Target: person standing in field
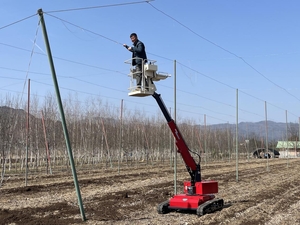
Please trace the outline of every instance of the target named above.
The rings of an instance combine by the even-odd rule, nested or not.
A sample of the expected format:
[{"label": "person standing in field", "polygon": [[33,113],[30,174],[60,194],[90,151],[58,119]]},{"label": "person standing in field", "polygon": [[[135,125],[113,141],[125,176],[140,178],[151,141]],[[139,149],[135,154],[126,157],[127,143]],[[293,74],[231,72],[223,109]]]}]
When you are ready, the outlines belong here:
[{"label": "person standing in field", "polygon": [[[147,62],[147,58],[146,54],[145,47],[144,43],[139,40],[137,35],[136,33],[132,33],[131,35],[130,33],[130,38],[133,44],[133,46],[131,47],[124,44],[122,45],[126,48],[131,52],[132,52],[132,66],[135,66],[136,71],[137,83],[137,88],[140,89],[142,80],[142,74],[143,64]],[[147,80],[146,79],[145,82],[147,88],[148,86]]]}]

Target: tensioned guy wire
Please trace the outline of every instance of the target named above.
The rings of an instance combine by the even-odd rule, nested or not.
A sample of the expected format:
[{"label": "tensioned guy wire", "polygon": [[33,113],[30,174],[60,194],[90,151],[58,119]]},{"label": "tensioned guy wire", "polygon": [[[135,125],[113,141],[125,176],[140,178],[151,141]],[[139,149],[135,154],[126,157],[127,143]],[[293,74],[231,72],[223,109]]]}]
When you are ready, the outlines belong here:
[{"label": "tensioned guy wire", "polygon": [[38,32],[40,24],[40,20],[39,20],[35,35],[35,37],[33,43],[32,52],[31,50],[30,58],[27,71],[26,74],[25,80],[24,83],[22,92],[20,100],[20,104],[21,103],[25,88],[27,81],[28,76],[31,64],[33,56],[34,50],[36,43]]},{"label": "tensioned guy wire", "polygon": [[23,21],[28,19],[37,15],[36,13],[32,15],[24,18],[22,19],[9,24],[2,27],[0,27],[0,30],[11,26]]}]

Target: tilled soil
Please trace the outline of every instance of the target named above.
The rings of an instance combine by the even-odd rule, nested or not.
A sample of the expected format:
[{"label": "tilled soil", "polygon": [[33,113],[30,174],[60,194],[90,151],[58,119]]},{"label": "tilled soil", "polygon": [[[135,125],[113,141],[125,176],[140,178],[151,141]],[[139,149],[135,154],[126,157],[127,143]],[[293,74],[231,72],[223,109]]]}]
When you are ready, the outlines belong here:
[{"label": "tilled soil", "polygon": [[[157,205],[171,198],[174,192],[173,170],[168,163],[152,165],[141,164],[130,167],[125,165],[121,167],[119,173],[117,168],[107,169],[77,169],[77,172],[86,219],[83,223],[77,201],[77,197],[72,176],[70,171],[62,172],[56,172],[52,175],[31,174],[28,180],[28,187],[24,186],[24,175],[11,174],[6,177],[4,184],[0,189],[0,224],[49,224],[53,225],[68,224],[163,224],[188,224],[192,225],[201,224],[266,224],[271,225],[280,224],[300,224],[300,159],[272,159],[268,161],[264,159],[239,162],[237,174],[235,162],[212,162],[202,166],[202,180],[215,180],[219,182],[219,192],[215,197],[224,199],[224,206],[222,210],[199,217],[193,212],[172,212],[162,215],[157,213]],[[184,165],[178,165],[177,176],[177,185],[178,193],[183,193],[183,181],[190,179]]]}]

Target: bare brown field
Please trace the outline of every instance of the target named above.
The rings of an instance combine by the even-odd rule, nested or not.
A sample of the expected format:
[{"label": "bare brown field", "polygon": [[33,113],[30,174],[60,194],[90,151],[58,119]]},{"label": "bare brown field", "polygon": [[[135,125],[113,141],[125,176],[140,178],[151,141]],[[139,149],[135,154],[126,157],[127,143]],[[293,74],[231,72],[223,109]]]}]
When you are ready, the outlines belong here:
[{"label": "bare brown field", "polygon": [[[24,188],[24,175],[11,174],[6,179],[4,185],[0,189],[0,224],[49,224],[53,225],[68,224],[123,224],[170,224],[174,225],[181,224],[191,225],[202,224],[266,224],[271,225],[280,224],[300,224],[300,159],[269,159],[269,171],[267,171],[267,161],[263,159],[257,160],[252,160],[239,162],[239,182],[236,181],[236,167],[235,162],[212,162],[202,166],[202,179],[207,180],[215,180],[219,182],[219,192],[216,196],[224,199],[225,205],[222,210],[199,217],[193,213],[172,212],[164,215],[158,214],[156,210],[158,204],[170,198],[174,192],[173,181],[173,170],[167,162],[165,166],[158,163],[150,165],[140,164],[134,167],[122,166],[119,174],[117,168],[80,170],[77,172],[87,221],[82,221],[78,205],[72,176],[70,171],[63,172],[47,175],[31,174],[28,180],[28,186]],[[178,193],[183,192],[183,181],[190,178],[183,165],[178,165]]]}]

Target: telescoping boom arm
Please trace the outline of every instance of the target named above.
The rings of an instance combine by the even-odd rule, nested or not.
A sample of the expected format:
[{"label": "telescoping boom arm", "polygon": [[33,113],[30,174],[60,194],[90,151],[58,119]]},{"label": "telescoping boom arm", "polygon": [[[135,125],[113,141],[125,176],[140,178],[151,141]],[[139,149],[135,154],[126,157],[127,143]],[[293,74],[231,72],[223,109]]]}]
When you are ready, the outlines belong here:
[{"label": "telescoping boom arm", "polygon": [[165,105],[160,96],[161,95],[154,92],[153,96],[156,100],[161,110],[165,117],[174,137],[176,140],[176,145],[178,149],[178,151],[181,155],[185,163],[187,169],[191,177],[191,182],[192,186],[196,182],[197,182],[201,181],[200,164],[200,162],[197,164],[192,156],[191,157],[190,151],[181,134],[176,124],[172,118],[167,110]]}]

